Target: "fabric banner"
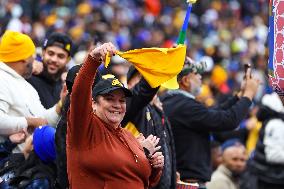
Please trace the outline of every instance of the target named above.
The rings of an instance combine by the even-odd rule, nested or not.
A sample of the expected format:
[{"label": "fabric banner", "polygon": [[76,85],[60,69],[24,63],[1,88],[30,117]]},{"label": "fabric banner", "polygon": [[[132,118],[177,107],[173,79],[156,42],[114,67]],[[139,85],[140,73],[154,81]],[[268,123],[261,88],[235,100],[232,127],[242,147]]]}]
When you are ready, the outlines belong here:
[{"label": "fabric banner", "polygon": [[283,97],[284,95],[284,0],[270,0],[269,13],[269,56],[268,67],[269,81],[274,91]]}]

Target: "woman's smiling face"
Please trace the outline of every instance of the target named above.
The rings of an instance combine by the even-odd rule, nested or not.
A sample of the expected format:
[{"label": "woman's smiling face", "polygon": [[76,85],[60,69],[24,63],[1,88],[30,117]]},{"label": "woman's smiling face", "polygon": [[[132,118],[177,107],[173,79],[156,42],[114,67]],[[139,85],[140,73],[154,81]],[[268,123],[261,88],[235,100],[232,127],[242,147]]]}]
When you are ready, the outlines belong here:
[{"label": "woman's smiling face", "polygon": [[114,127],[115,128],[119,126],[124,117],[126,110],[126,98],[124,93],[122,89],[117,89],[107,94],[101,95],[100,95],[96,98],[95,107],[94,107],[96,115],[102,120],[109,125]]}]

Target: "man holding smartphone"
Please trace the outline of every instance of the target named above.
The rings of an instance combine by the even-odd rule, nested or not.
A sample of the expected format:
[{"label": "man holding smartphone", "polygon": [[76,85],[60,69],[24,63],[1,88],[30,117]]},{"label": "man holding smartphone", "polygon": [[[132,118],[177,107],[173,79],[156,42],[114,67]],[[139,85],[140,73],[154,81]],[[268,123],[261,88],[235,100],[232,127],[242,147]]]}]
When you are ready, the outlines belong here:
[{"label": "man holding smartphone", "polygon": [[161,99],[163,103],[164,110],[171,123],[176,147],[177,169],[180,173],[182,181],[189,183],[199,183],[199,188],[206,189],[205,182],[210,181],[211,173],[211,168],[210,163],[211,159],[210,154],[210,132],[216,132],[227,131],[235,129],[248,113],[251,104],[259,85],[259,81],[253,77],[251,77],[251,69],[249,68],[246,73],[246,77],[242,83],[242,88],[238,94],[224,103],[218,108],[211,109],[206,107],[194,98],[199,94],[202,82],[201,74],[204,70],[204,65],[195,63],[190,58],[186,58],[185,65],[178,77],[179,88],[178,90],[168,91]]}]

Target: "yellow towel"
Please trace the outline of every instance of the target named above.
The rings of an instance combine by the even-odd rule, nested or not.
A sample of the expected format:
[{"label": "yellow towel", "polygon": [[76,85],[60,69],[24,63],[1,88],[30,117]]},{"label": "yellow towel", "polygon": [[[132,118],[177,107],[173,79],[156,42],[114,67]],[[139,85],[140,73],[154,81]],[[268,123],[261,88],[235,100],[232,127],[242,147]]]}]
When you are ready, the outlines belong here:
[{"label": "yellow towel", "polygon": [[[186,45],[179,45],[175,48],[145,48],[132,50],[124,52],[119,52],[115,53],[128,61],[133,64],[136,69],[140,72],[153,89],[178,75],[182,69],[184,64],[186,53]],[[109,63],[110,59],[107,54],[105,65],[107,67]]]}]

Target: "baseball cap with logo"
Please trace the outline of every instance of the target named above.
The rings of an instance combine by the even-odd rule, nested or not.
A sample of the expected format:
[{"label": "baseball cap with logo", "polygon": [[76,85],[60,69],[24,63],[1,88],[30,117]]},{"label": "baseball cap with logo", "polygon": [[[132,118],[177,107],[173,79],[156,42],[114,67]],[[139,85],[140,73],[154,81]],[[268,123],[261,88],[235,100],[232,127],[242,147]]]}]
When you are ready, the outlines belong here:
[{"label": "baseball cap with logo", "polygon": [[67,52],[70,57],[71,55],[72,45],[72,41],[68,35],[61,33],[54,32],[56,33],[52,33],[45,41],[43,45],[43,49],[45,49],[50,46],[56,46],[61,48]]},{"label": "baseball cap with logo", "polygon": [[122,89],[126,97],[130,97],[132,96],[132,92],[123,85],[114,75],[108,74],[107,75],[103,75],[100,81],[94,86],[93,91],[93,97],[97,97],[99,95],[107,94],[113,91],[118,89]]}]

